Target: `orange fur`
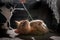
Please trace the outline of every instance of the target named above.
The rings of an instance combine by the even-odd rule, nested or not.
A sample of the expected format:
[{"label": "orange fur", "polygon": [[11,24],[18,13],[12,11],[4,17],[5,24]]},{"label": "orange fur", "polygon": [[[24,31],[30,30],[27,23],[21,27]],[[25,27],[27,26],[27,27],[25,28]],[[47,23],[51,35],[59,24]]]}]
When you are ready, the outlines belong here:
[{"label": "orange fur", "polygon": [[21,21],[20,22],[20,23],[17,22],[19,26],[17,28],[19,32],[20,33],[25,34],[29,33],[30,29],[30,22],[27,20],[23,20]]},{"label": "orange fur", "polygon": [[48,31],[48,29],[45,23],[41,20],[33,20],[29,22],[28,20],[23,20],[19,22],[17,22],[18,26],[17,24],[18,28],[17,26],[17,33],[19,31],[20,34],[24,34],[35,33],[37,31],[41,32],[42,33],[47,33]]},{"label": "orange fur", "polygon": [[33,31],[34,28],[36,32],[37,31],[38,31],[42,33],[47,33],[48,31],[48,29],[45,23],[41,20],[34,20],[30,22],[30,25]]}]

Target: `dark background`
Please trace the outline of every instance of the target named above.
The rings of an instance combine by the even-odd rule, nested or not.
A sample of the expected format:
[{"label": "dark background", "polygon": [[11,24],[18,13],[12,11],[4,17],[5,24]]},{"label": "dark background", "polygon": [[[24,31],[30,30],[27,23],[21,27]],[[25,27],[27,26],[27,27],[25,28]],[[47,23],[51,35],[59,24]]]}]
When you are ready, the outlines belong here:
[{"label": "dark background", "polygon": [[[59,25],[60,23],[58,24],[54,14],[53,14],[53,10],[51,10],[51,8],[49,7],[49,4],[46,3],[46,1],[39,1],[38,3],[37,1],[28,1],[25,5],[30,13],[33,19],[40,19],[40,20],[43,20],[46,24],[48,28],[54,31],[60,33],[59,29],[60,30],[60,27],[59,27],[60,25]],[[25,10],[16,10],[13,12],[13,15],[10,21],[11,22],[11,27],[16,28],[16,23],[15,23],[15,20],[18,20],[19,21],[19,20],[28,19],[31,20],[29,16]],[[17,4],[16,8],[20,7],[20,8],[22,7],[23,8],[22,4],[18,3],[18,1],[17,1],[16,0],[14,1],[15,3],[12,2],[10,3],[9,2],[1,2],[1,0],[0,0],[0,7],[5,6],[9,9],[11,6],[14,7],[15,4]],[[3,29],[1,29],[1,26],[3,26],[4,24],[1,24],[6,22],[6,18],[3,16],[3,14],[1,14],[2,11],[0,10],[0,32],[2,33],[0,35],[2,34],[6,35],[6,34],[4,34],[5,32]],[[60,14],[60,11],[59,11],[60,10],[60,1],[59,0],[57,1],[58,13]],[[27,4],[27,3],[29,3]],[[16,1],[16,2],[15,1]],[[17,3],[16,3],[17,2]],[[31,2],[31,3],[30,3]],[[8,4],[7,3],[8,3]],[[6,5],[5,5],[6,4]],[[1,30],[2,30],[2,31]],[[3,32],[2,32],[3,31]]]}]

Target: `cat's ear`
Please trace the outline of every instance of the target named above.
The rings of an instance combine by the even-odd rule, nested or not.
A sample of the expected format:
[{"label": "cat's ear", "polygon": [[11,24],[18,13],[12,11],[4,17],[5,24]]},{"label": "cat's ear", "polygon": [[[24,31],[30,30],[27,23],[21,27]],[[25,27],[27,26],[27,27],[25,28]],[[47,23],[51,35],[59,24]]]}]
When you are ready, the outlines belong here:
[{"label": "cat's ear", "polygon": [[20,21],[14,21],[18,24],[20,24]]},{"label": "cat's ear", "polygon": [[19,26],[21,22],[19,21],[15,21],[15,22],[18,28],[18,26]]}]

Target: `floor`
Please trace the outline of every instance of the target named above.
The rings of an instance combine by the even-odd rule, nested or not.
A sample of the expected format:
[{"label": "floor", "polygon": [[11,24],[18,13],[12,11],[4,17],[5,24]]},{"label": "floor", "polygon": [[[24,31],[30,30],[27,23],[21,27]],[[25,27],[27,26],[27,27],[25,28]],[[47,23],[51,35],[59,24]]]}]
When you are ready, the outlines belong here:
[{"label": "floor", "polygon": [[35,35],[33,36],[29,35],[31,36],[27,35],[28,36],[24,35],[18,36],[14,38],[6,37],[4,37],[0,38],[0,40],[54,40],[52,39],[56,40],[60,40],[60,39],[59,35],[58,37],[57,34],[49,32],[49,33],[46,34],[42,36],[42,35],[39,36]]}]

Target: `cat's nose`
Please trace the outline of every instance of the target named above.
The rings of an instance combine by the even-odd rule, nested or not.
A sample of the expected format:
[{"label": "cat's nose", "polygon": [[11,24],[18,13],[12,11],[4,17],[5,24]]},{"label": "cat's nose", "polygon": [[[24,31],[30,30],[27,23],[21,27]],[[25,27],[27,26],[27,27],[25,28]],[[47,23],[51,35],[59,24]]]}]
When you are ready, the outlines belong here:
[{"label": "cat's nose", "polygon": [[18,33],[19,33],[19,30],[17,29],[13,32]]}]

